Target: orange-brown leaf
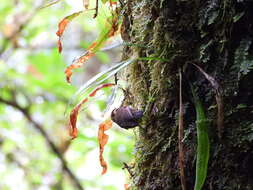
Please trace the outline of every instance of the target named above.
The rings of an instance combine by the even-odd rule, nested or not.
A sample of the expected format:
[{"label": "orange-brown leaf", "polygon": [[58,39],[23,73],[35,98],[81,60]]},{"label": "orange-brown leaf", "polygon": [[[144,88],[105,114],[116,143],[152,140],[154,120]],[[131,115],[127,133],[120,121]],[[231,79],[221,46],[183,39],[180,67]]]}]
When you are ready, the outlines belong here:
[{"label": "orange-brown leaf", "polygon": [[89,51],[93,51],[97,44],[97,42],[93,42],[88,48]]},{"label": "orange-brown leaf", "polygon": [[97,44],[96,42],[93,42],[88,48],[87,52],[76,60],[69,66],[65,69],[65,73],[67,82],[70,83],[70,79],[73,73],[72,70],[80,67],[89,59],[96,54],[93,53],[93,51]]},{"label": "orange-brown leaf", "polygon": [[92,97],[96,95],[97,91],[98,91],[103,88],[109,87],[114,85],[116,84],[110,83],[106,83],[104,84],[103,84],[99,86],[95,89],[89,94],[89,97]]},{"label": "orange-brown leaf", "polygon": [[84,103],[88,101],[88,98],[84,98],[86,99],[83,99],[80,103],[76,105],[72,111],[71,111],[69,120],[70,132],[69,130],[70,135],[72,138],[72,139],[76,138],[78,133],[76,125],[77,119],[78,114],[81,107]]},{"label": "orange-brown leaf", "polygon": [[67,82],[70,83],[70,79],[73,73],[72,70],[78,68],[82,66],[84,62],[85,62],[90,58],[95,55],[95,54],[89,51],[88,52],[84,54],[84,55],[79,58],[73,63],[65,69],[65,73]]},{"label": "orange-brown leaf", "polygon": [[61,38],[66,28],[66,27],[70,21],[71,21],[76,17],[80,15],[83,11],[78,11],[80,12],[77,12],[65,17],[64,19],[59,22],[58,27],[58,32],[57,30],[56,34],[59,38],[58,43],[58,49],[60,53],[62,49]]},{"label": "orange-brown leaf", "polygon": [[[77,119],[77,117],[79,113],[79,111],[82,105],[88,101],[89,100],[87,97],[85,98],[74,107],[70,114],[69,123],[69,131],[70,129],[69,133],[72,138],[72,139],[76,138],[78,133],[76,125]],[[115,85],[112,83],[106,83],[104,84],[103,84],[95,88],[89,95],[89,97],[92,97],[96,95],[97,91],[98,91],[103,88],[109,87]]]},{"label": "orange-brown leaf", "polygon": [[110,3],[110,7],[112,7],[112,6],[117,4],[117,1],[113,2],[115,1],[111,0],[108,2]]},{"label": "orange-brown leaf", "polygon": [[124,184],[124,189],[127,190],[129,189],[131,185],[129,184]]},{"label": "orange-brown leaf", "polygon": [[57,36],[60,37],[61,37],[66,27],[69,22],[69,19],[65,18],[61,21],[60,22],[58,25],[58,31],[56,33]]},{"label": "orange-brown leaf", "polygon": [[116,16],[112,18],[112,22],[111,27],[108,34],[108,38],[114,36],[118,30],[119,26],[118,28],[118,16],[117,18]]},{"label": "orange-brown leaf", "polygon": [[[96,41],[91,44],[88,48],[86,53],[74,61],[71,65],[66,68],[65,73],[67,82],[70,83],[70,79],[73,73],[72,74],[72,70],[80,67],[89,59],[93,56],[94,56],[97,51],[102,47],[107,39],[115,35],[118,30],[118,17],[116,13],[115,14],[111,19],[111,20],[107,22],[111,24],[110,25],[105,27],[105,28],[100,35]],[[61,31],[62,30],[59,30],[59,35]],[[59,49],[60,51],[60,47],[59,45]],[[63,30],[64,32],[64,29]]]},{"label": "orange-brown leaf", "polygon": [[105,135],[105,131],[111,128],[112,126],[112,121],[109,119],[106,120],[99,125],[98,137],[100,153],[99,154],[100,165],[101,165],[103,169],[102,171],[102,175],[106,173],[107,169],[107,164],[103,157],[104,148],[108,141],[109,136],[106,133]]},{"label": "orange-brown leaf", "polygon": [[61,54],[62,50],[62,46],[61,39],[59,38],[57,43],[58,47],[58,52],[60,52]]}]

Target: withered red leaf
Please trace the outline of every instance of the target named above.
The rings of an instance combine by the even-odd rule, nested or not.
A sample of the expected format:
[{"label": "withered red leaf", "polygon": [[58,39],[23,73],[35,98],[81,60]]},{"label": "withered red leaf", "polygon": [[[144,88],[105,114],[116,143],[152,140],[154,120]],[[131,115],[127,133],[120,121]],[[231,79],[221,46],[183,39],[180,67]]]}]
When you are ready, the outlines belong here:
[{"label": "withered red leaf", "polygon": [[109,0],[110,7],[112,7],[112,6],[117,4],[117,1]]},{"label": "withered red leaf", "polygon": [[103,88],[114,86],[116,84],[110,83],[107,83],[103,84],[99,86],[95,89],[89,94],[89,97],[92,97],[96,95],[97,91],[98,91]]},{"label": "withered red leaf", "polygon": [[61,54],[62,50],[62,46],[61,39],[59,38],[57,43],[58,47],[58,50]]},{"label": "withered red leaf", "polygon": [[80,67],[88,60],[93,56],[94,56],[97,51],[102,47],[107,40],[108,39],[116,34],[118,30],[118,17],[115,12],[115,16],[114,14],[107,23],[108,25],[108,26],[106,25],[104,30],[101,33],[97,40],[90,45],[87,49],[87,52],[74,61],[71,65],[66,68],[65,73],[67,82],[71,83],[70,82],[70,79],[73,73],[72,74],[72,70]]},{"label": "withered red leaf", "polygon": [[95,54],[90,51],[87,52],[82,56],[79,58],[73,63],[65,69],[65,73],[67,82],[70,83],[70,79],[73,73],[72,70],[78,68],[82,66],[84,62],[85,62],[90,58],[95,55]]},{"label": "withered red leaf", "polygon": [[105,135],[105,131],[111,128],[112,126],[112,121],[109,119],[106,120],[99,125],[98,137],[99,145],[100,152],[99,153],[99,157],[100,165],[101,165],[103,169],[102,171],[102,175],[106,173],[107,171],[107,164],[103,157],[104,148],[108,141],[109,136],[106,133]]},{"label": "withered red leaf", "polygon": [[70,21],[71,21],[76,17],[80,15],[83,11],[79,11],[79,12],[74,13],[68,16],[67,16],[59,22],[58,27],[58,32],[57,30],[56,35],[59,37],[58,42],[58,50],[61,54],[62,48],[61,38],[66,28],[66,27]]},{"label": "withered red leaf", "polygon": [[73,139],[77,137],[78,132],[76,127],[77,117],[80,109],[83,104],[88,101],[88,98],[84,98],[86,99],[83,99],[80,103],[76,105],[72,111],[71,111],[69,120],[70,132],[69,130],[70,135],[72,138]]},{"label": "withered red leaf", "polygon": [[97,44],[96,42],[93,42],[88,48],[87,52],[76,60],[69,66],[65,69],[65,73],[67,82],[70,83],[70,79],[73,73],[72,70],[80,67],[89,59],[96,54],[92,52],[94,51],[93,50]]},{"label": "withered red leaf", "polygon": [[69,133],[72,138],[72,139],[76,138],[78,133],[76,125],[77,119],[78,113],[79,115],[79,111],[81,107],[81,106],[89,100],[88,97],[91,97],[95,96],[97,92],[98,91],[103,88],[109,87],[115,85],[112,83],[107,83],[103,84],[95,88],[89,95],[89,96],[85,98],[76,105],[72,110],[70,114],[69,121],[69,131],[70,129]]}]

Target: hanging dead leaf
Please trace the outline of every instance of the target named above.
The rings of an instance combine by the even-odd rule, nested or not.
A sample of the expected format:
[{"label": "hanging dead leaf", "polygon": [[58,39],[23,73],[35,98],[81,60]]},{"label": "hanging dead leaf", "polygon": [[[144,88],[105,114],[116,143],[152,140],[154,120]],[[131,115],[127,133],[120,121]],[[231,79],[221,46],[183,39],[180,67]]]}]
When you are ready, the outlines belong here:
[{"label": "hanging dead leaf", "polygon": [[73,139],[77,137],[78,132],[76,127],[77,117],[80,109],[83,104],[88,101],[88,98],[83,99],[79,104],[77,104],[71,112],[70,115],[69,123],[70,129],[70,135],[72,138]]},{"label": "hanging dead leaf", "polygon": [[59,38],[57,42],[58,48],[58,50],[61,54],[62,50],[62,44],[60,38]]},{"label": "hanging dead leaf", "polygon": [[66,28],[70,21],[71,21],[82,13],[84,11],[80,11],[78,12],[77,12],[65,17],[64,19],[59,22],[58,27],[58,32],[57,30],[56,35],[59,37],[58,42],[58,50],[61,54],[62,48],[61,38]]},{"label": "hanging dead leaf", "polygon": [[[72,138],[73,139],[77,137],[78,131],[76,126],[77,118],[80,109],[84,103],[88,102],[89,99],[87,97],[85,98],[73,108],[70,114],[69,123],[69,133]],[[95,96],[98,91],[103,88],[109,87],[115,85],[112,83],[107,83],[103,84],[95,88],[88,96],[88,97],[92,97]]]},{"label": "hanging dead leaf", "polygon": [[[65,69],[65,74],[67,82],[70,83],[70,79],[73,73],[72,70],[80,67],[88,60],[95,55],[96,52],[102,48],[105,43],[108,39],[116,34],[118,30],[118,18],[117,13],[113,13],[113,15],[109,18],[105,27],[101,32],[97,40],[90,45],[87,49],[87,52],[83,55],[81,56],[77,59],[69,66]],[[60,45],[58,45],[59,49],[60,51]]]},{"label": "hanging dead leaf", "polygon": [[184,137],[184,112],[183,114],[184,107],[182,97],[182,72],[180,68],[179,73],[179,106],[178,123],[178,143],[179,157],[178,155],[179,162],[179,166],[180,178],[182,190],[186,190],[185,169],[184,171],[185,165],[185,155],[183,139]]},{"label": "hanging dead leaf", "polygon": [[97,91],[98,91],[103,88],[114,86],[116,84],[110,83],[107,83],[103,84],[99,86],[95,89],[89,94],[89,97],[92,97],[96,95]]},{"label": "hanging dead leaf", "polygon": [[208,80],[215,91],[215,97],[217,105],[218,112],[217,115],[217,119],[218,135],[221,140],[222,136],[224,128],[224,105],[223,100],[222,89],[220,85],[215,79],[215,78],[205,72],[201,67],[196,64],[192,63],[205,77]]},{"label": "hanging dead leaf", "polygon": [[115,18],[111,21],[113,21],[109,32],[108,35],[108,37],[110,37],[114,36],[117,32],[119,28],[118,25],[118,20],[119,19]]},{"label": "hanging dead leaf", "polygon": [[[65,69],[65,73],[67,82],[70,83],[70,79],[73,73],[72,70],[78,68],[82,66],[83,64],[84,63],[93,56],[96,55],[93,52],[93,47],[96,46],[96,43],[93,43],[88,49],[88,51],[83,55],[76,60],[69,66]],[[60,49],[60,46],[59,47]]]},{"label": "hanging dead leaf", "polygon": [[112,123],[111,119],[108,119],[106,120],[99,125],[98,137],[99,145],[100,152],[99,153],[99,157],[100,165],[101,165],[103,169],[102,171],[102,175],[106,173],[107,171],[107,164],[103,157],[104,148],[108,141],[109,136],[106,133],[105,135],[105,131],[111,128],[112,127]]}]

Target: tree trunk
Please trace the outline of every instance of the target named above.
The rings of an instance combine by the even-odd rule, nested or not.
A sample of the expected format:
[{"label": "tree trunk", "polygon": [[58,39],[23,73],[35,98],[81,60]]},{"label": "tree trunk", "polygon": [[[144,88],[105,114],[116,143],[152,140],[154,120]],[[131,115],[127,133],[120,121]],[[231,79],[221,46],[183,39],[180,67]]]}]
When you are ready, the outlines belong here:
[{"label": "tree trunk", "polygon": [[[144,110],[144,115],[139,127],[134,129],[136,133],[135,160],[131,182],[131,189],[142,190],[182,190],[180,181],[178,155],[178,134],[179,86],[179,69],[182,69],[183,81],[182,95],[184,108],[184,137],[185,175],[187,190],[192,190],[194,185],[195,177],[197,138],[196,125],[196,115],[190,85],[194,87],[204,106],[210,125],[208,130],[210,142],[210,155],[207,176],[203,189],[208,190],[253,190],[253,184],[253,91],[253,3],[246,0],[211,0],[207,1],[195,0],[126,0],[122,7],[124,14],[123,18],[122,37],[127,45],[124,49],[124,59],[133,55],[140,57],[148,57],[146,61],[140,60],[134,63],[127,69],[125,77],[129,85],[127,89],[128,95],[124,103],[133,107]],[[219,83],[219,88],[222,98],[217,98],[217,92],[199,69],[192,64],[197,65],[215,79],[214,83]],[[217,127],[217,119],[221,121]],[[224,123],[221,122],[224,115]],[[223,105],[219,100],[223,100]]]}]

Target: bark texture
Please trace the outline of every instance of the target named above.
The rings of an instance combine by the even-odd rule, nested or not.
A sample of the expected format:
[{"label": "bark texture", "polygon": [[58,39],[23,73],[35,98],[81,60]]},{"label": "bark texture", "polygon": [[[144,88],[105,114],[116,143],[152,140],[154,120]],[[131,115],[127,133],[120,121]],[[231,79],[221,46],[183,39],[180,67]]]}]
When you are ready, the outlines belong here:
[{"label": "bark texture", "polygon": [[[145,0],[126,0],[122,6],[123,19],[122,37],[128,45],[124,49],[124,58],[130,57],[134,54],[140,57],[155,57],[155,60],[138,61],[129,66],[125,75],[129,85],[127,89],[128,95],[124,103],[145,111],[140,126],[136,131],[136,146],[135,163],[131,180],[131,189],[142,190],[181,190],[178,161],[178,141],[177,137],[178,123],[179,76],[178,69],[183,68],[183,97],[185,126],[184,135],[185,166],[187,189],[193,189],[195,177],[196,147],[196,138],[195,113],[189,83],[198,88],[198,93],[205,107],[206,112],[211,124],[209,130],[211,149],[207,178],[203,190],[253,190],[253,184],[253,60],[253,3],[245,0]],[[218,138],[217,123],[217,104],[214,90],[206,79],[192,63],[199,65],[206,72],[215,78],[221,87],[224,104],[224,129],[222,137]]]}]

